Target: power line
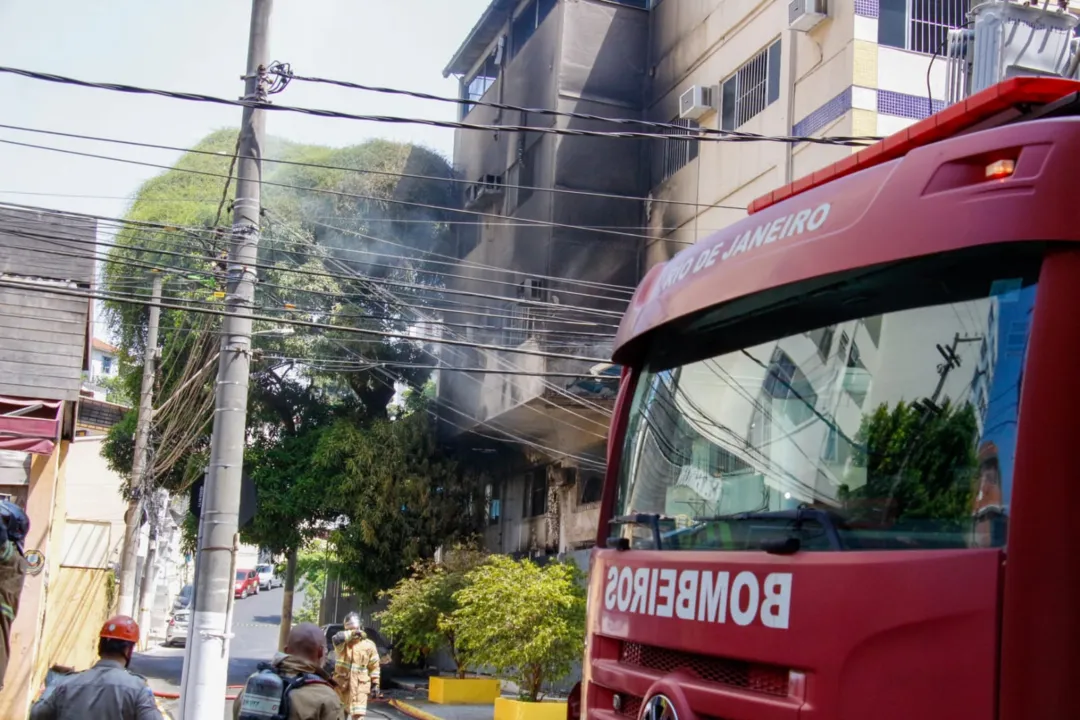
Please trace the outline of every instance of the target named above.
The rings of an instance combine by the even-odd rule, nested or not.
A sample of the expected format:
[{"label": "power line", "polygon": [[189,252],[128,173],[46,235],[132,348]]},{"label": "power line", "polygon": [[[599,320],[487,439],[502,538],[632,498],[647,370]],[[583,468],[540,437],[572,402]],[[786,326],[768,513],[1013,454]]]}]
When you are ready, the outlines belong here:
[{"label": "power line", "polygon": [[[101,142],[136,147],[224,157],[228,155],[212,151],[160,144],[133,141],[114,138],[41,129],[0,123],[0,128],[52,136]],[[502,184],[502,188],[632,201],[689,206],[705,208],[719,208],[746,211],[746,207],[740,206],[712,205],[705,203],[623,195],[593,191],[509,184]],[[261,158],[263,162],[290,166],[342,171],[355,173],[452,183],[473,186],[475,182],[460,178],[410,173],[404,173],[281,159]]]},{"label": "power line", "polygon": [[[323,188],[306,187],[265,180],[259,181],[262,185],[369,201],[423,208],[433,210],[506,220],[524,221],[537,226],[559,228],[601,234],[648,240],[658,239],[645,234],[582,227],[577,225],[509,216],[498,214],[398,199],[357,194]],[[231,176],[220,173],[165,165],[104,155],[16,141],[8,139],[0,139],[0,143],[16,146],[49,151],[76,156],[105,160],[172,171],[225,179]],[[693,242],[668,239],[668,241],[693,246]]]},{"label": "power line", "polygon": [[[185,276],[196,275],[203,276],[216,282],[218,278],[211,272],[158,263],[152,263],[126,258],[118,258],[95,251],[79,252],[10,245],[11,247],[64,257],[87,258],[108,264],[154,271],[162,270],[171,271],[189,282],[200,282]],[[317,314],[334,319],[380,319],[388,321],[405,321],[404,319],[381,315],[353,315],[329,312],[320,308],[305,308],[282,302],[280,307],[253,305],[252,309],[273,312],[291,312]],[[491,312],[490,310],[459,309],[428,305],[417,306],[397,300],[395,304],[404,307],[424,309],[438,312],[462,314],[478,317],[520,320],[519,316]],[[271,287],[296,293],[313,294],[342,299],[347,299],[351,295],[276,284],[260,280],[260,288]],[[29,239],[65,247],[62,242],[80,242],[74,239],[9,231],[8,236]],[[577,335],[607,338],[615,337],[610,333],[592,333],[569,330],[535,330],[530,332],[555,335]],[[563,325],[573,325],[617,328],[615,324],[588,322],[553,317],[545,319]],[[464,323],[452,323],[435,320],[425,320],[428,324],[454,326],[484,330],[503,330],[496,327],[485,327]],[[346,275],[340,277],[351,282],[364,281],[378,284],[378,280],[359,275]],[[174,299],[215,306],[220,303],[188,298],[175,297]],[[139,246],[125,245],[119,247],[153,253],[162,251]],[[113,289],[112,277],[102,287]],[[272,269],[291,270],[272,265]]]},{"label": "power line", "polygon": [[[267,73],[284,79],[287,83],[294,80],[304,82],[333,85],[346,88],[385,94],[392,94],[439,102],[451,103],[461,106],[480,106],[532,115],[567,118],[624,125],[634,125],[665,130],[672,130],[686,134],[689,128],[671,123],[629,118],[619,118],[590,114],[519,106],[503,103],[442,96],[407,90],[367,85],[346,81],[309,76],[303,76],[293,73],[289,63],[273,62],[267,69]],[[876,136],[832,136],[819,138],[776,136],[767,136],[754,133],[708,128],[693,128],[704,136],[717,136],[728,141],[763,141],[793,143],[812,142],[831,145],[860,143],[871,144],[883,138]]]},{"label": "power line", "polygon": [[[416,336],[402,333],[365,328],[359,328],[300,320],[275,318],[250,314],[250,318],[254,321],[381,337],[408,341],[469,347],[476,349],[596,363],[608,363],[607,359],[520,348],[498,346],[447,339]],[[163,309],[177,310],[225,317],[230,315],[227,311],[187,306],[171,303],[154,303],[141,299],[118,296],[111,294],[72,290],[25,282],[0,276],[0,287],[80,298],[105,300],[147,307],[157,305]]]},{"label": "power line", "polygon": [[171,91],[114,83],[92,82],[60,75],[4,66],[0,66],[1,72],[49,82],[132,94],[151,95],[175,99],[282,112],[291,112],[320,117],[397,124],[413,124],[452,129],[477,130],[487,132],[528,132],[555,135],[617,139],[660,139],[670,141],[696,142],[700,141],[723,142],[771,141],[791,143],[811,142],[820,144],[862,146],[873,144],[867,140],[843,139],[834,141],[830,138],[774,138],[768,137],[750,138],[717,137],[710,135],[676,135],[631,131],[601,131],[509,125],[489,125],[396,116],[355,114],[338,111],[272,104],[266,101],[243,99],[234,100],[198,93]]},{"label": "power line", "polygon": [[[155,263],[146,263],[129,259],[118,259],[96,253],[72,252],[7,244],[7,246],[57,256],[93,259],[100,262],[149,270],[171,270],[178,273],[203,275],[213,277],[211,273]],[[305,313],[324,316],[333,319],[371,319],[392,322],[409,322],[405,319],[387,315],[365,314],[348,314],[329,312],[320,308],[297,307],[282,302],[283,307],[253,305],[251,309],[267,312]],[[315,294],[347,300],[350,295],[274,284],[261,280],[260,286],[307,294]],[[531,333],[550,335],[570,335],[611,339],[615,334],[564,330],[530,330]],[[515,316],[469,310],[456,310],[431,306],[419,307],[438,312],[451,312],[479,317],[519,319]],[[429,319],[421,321],[427,324],[479,330],[501,331],[503,328]],[[165,299],[215,306],[221,303],[192,298],[173,296]],[[36,235],[23,235],[11,232],[7,234],[50,243],[49,237]],[[117,292],[111,278],[106,283],[91,283],[110,292]],[[613,327],[617,326],[592,323],[576,323],[600,327]],[[571,320],[553,319],[557,323],[570,324]],[[363,276],[351,277],[350,281],[364,281]],[[397,301],[397,305],[412,308],[418,307]],[[136,283],[129,281],[124,283],[130,287]],[[137,249],[130,246],[122,246],[129,249]],[[158,252],[153,249],[146,252]],[[57,239],[60,243],[66,240]]]},{"label": "power line", "polygon": [[[546,309],[619,318],[622,316],[622,312],[542,301],[510,298],[503,296],[442,287],[367,276],[351,276],[321,271],[282,267],[265,263],[256,262],[249,265],[251,267],[310,276],[354,281],[358,278],[375,283],[408,289],[464,296],[491,300],[506,301],[511,300],[519,304]],[[23,232],[30,235],[15,235],[29,239],[53,239],[58,241],[97,246],[96,240],[72,237],[43,236],[23,227]],[[123,245],[114,245],[113,247],[139,250],[176,257],[191,258],[191,254],[160,248],[135,247]],[[204,256],[198,259],[211,263],[216,262],[218,258]],[[597,296],[589,296],[611,301],[620,301],[620,299]],[[207,275],[213,277],[212,273],[194,270],[188,272]],[[294,290],[303,291],[298,288],[289,288]]]},{"label": "power line", "polygon": [[514,375],[532,377],[575,378],[591,378],[604,379],[586,372],[555,372],[449,366],[444,364],[426,364],[379,360],[347,360],[327,358],[295,357],[263,354],[261,359],[302,363],[329,372],[346,372],[350,370],[360,371],[373,369],[380,366],[482,374]]}]

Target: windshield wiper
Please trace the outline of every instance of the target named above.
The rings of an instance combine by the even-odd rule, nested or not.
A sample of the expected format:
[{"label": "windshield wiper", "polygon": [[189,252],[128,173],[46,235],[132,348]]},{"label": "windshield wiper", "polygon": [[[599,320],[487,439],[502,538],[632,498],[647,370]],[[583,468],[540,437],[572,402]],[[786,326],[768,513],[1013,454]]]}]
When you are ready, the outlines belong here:
[{"label": "windshield wiper", "polygon": [[[839,528],[846,527],[843,518],[831,512],[815,508],[801,507],[791,510],[767,511],[750,511],[720,515],[693,518],[694,523],[790,520],[787,530],[797,534],[805,521],[815,521],[821,525],[829,542],[830,546],[836,550],[842,549],[839,532]],[[766,539],[761,542],[760,548],[767,553],[785,555],[797,553],[801,548],[802,540],[798,535],[794,534],[781,538]]]},{"label": "windshield wiper", "polygon": [[[625,524],[638,525],[646,525],[652,529],[655,549],[660,550],[662,546],[660,523],[664,521],[674,521],[675,518],[657,513],[635,513],[612,518],[608,525],[621,525]],[[627,538],[612,538],[615,540],[614,547],[624,550],[630,549]]]}]

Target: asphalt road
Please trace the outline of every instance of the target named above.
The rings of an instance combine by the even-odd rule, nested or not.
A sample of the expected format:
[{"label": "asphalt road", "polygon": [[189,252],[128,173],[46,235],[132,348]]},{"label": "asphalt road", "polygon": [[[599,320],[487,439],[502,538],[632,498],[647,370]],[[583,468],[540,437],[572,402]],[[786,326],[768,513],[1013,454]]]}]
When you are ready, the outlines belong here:
[{"label": "asphalt road", "polygon": [[[276,651],[280,624],[283,589],[277,588],[245,599],[235,601],[233,625],[234,637],[231,642],[228,670],[228,685],[242,685],[257,668],[258,663],[270,660]],[[131,670],[147,677],[155,691],[177,692],[181,681],[184,647],[169,648],[159,644],[146,652],[134,655],[130,666]],[[297,592],[293,610],[300,608],[303,602],[303,592]],[[231,717],[230,707],[226,709],[226,717]]]}]

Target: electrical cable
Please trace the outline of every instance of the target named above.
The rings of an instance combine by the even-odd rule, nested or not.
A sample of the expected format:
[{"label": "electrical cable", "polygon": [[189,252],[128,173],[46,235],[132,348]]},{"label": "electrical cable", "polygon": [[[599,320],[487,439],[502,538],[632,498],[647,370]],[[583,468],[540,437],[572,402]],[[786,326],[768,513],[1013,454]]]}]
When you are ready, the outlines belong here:
[{"label": "electrical cable", "polygon": [[379,115],[362,115],[337,111],[272,104],[268,102],[243,99],[233,100],[197,93],[171,91],[114,83],[92,82],[60,75],[4,66],[0,66],[0,72],[48,82],[133,94],[151,95],[175,99],[272,111],[298,113],[319,117],[399,124],[414,124],[453,129],[463,129],[490,132],[525,132],[582,137],[674,140],[678,141],[751,142],[767,141],[791,143],[809,142],[819,144],[861,146],[874,144],[868,139],[793,137],[755,137],[751,138],[681,135],[626,131],[611,132],[511,125],[487,125],[450,121]]},{"label": "electrical cable", "polygon": [[[211,272],[128,259],[121,259],[96,252],[70,252],[9,244],[8,247],[33,251],[56,256],[90,259],[108,264],[139,268],[151,271],[171,270],[184,275],[204,275],[210,279],[217,279]],[[373,319],[389,321],[404,321],[404,319],[390,316],[367,314],[356,315],[331,312],[317,308],[300,307],[282,303],[282,307],[252,305],[251,309],[267,312],[291,312],[316,314],[335,319]],[[399,301],[395,302],[398,306],[464,314],[472,316],[519,320],[518,316],[468,310],[458,310],[434,306],[417,306]],[[298,293],[312,294],[345,299],[347,294],[278,285],[261,279],[258,286],[283,289]],[[615,336],[610,333],[596,333],[568,330],[541,330],[542,334],[611,338]],[[58,244],[73,240],[33,234],[21,234],[8,231],[8,235],[52,244],[54,238]],[[552,322],[597,327],[618,327],[602,323],[580,322],[553,317]],[[423,321],[428,324],[463,327],[481,330],[485,328],[466,323],[453,323],[430,319]],[[171,299],[216,306],[220,303],[196,299],[176,297]],[[126,249],[143,250],[151,254],[159,250],[131,246],[120,246]],[[110,291],[114,285],[110,279],[103,283],[95,283]],[[342,276],[343,280],[358,281],[363,277]],[[493,330],[502,330],[494,326]]]},{"label": "electrical cable", "polygon": [[[367,85],[346,81],[309,76],[295,75],[288,63],[273,62],[266,69],[267,74],[275,75],[286,80],[333,85],[350,89],[411,97],[419,99],[456,104],[462,106],[480,106],[532,115],[567,118],[624,125],[633,125],[685,133],[689,128],[671,123],[628,118],[618,118],[584,113],[525,107],[502,103],[442,96],[407,90]],[[708,128],[694,128],[706,136],[715,135],[734,141],[766,141],[796,143],[809,141],[805,138],[766,136],[754,133]],[[873,143],[883,138],[862,135],[861,137],[831,137],[818,139],[823,144],[835,144],[859,141]]]},{"label": "electrical cable", "polygon": [[[582,227],[577,225],[509,216],[467,209],[463,209],[391,198],[371,196],[332,190],[325,188],[305,187],[261,179],[261,185],[348,198],[434,210],[507,220],[524,221],[536,226],[558,228],[599,234],[650,240],[658,239],[651,236],[642,234]],[[165,165],[154,163],[28,143],[6,139],[0,139],[0,143],[10,145],[43,150],[76,156],[103,160],[224,179],[231,176],[220,173]],[[690,241],[668,240],[679,244],[694,245]]]},{"label": "electrical cable", "polygon": [[[27,127],[0,123],[0,128],[30,133],[116,144],[133,147],[164,150],[210,156],[221,158],[225,154],[213,151],[105,137]],[[706,208],[716,208],[746,211],[744,206],[709,205],[704,203],[622,195],[614,193],[510,184],[501,184],[501,188],[610,199],[678,205]],[[261,157],[262,162],[288,166],[340,171],[374,175],[450,183],[468,186],[475,185],[475,182],[460,178],[397,172]],[[234,150],[233,159],[256,159],[250,156],[240,156]],[[216,202],[216,200],[207,200],[204,202]]]},{"label": "electrical cable", "polygon": [[[401,288],[501,301],[514,300],[508,297],[470,291],[372,277],[351,277],[339,274],[295,268],[284,268],[255,261],[246,265],[257,269],[300,274],[306,276],[350,280],[358,279]],[[604,316],[618,319],[622,317],[622,312],[558,303],[524,299],[515,299],[516,303],[533,307],[547,308],[551,311],[560,311]],[[13,233],[9,229],[5,232],[29,239],[51,239],[67,242],[97,246],[96,240],[75,237],[65,238],[38,235],[29,230],[30,235],[20,235]],[[139,248],[143,251],[177,257],[191,258],[190,253],[182,253],[161,248]],[[210,263],[216,262],[218,258],[204,257],[200,259]],[[619,300],[604,297],[605,300]],[[130,247],[121,245],[113,247]]]},{"label": "electrical cable", "polygon": [[303,327],[411,341],[445,345],[452,345],[477,349],[595,363],[608,363],[607,359],[559,353],[552,353],[524,348],[513,348],[466,342],[449,339],[422,337],[387,331],[334,325],[309,321],[275,318],[244,313],[239,315],[222,310],[184,306],[179,304],[162,302],[158,303],[139,298],[122,297],[106,293],[79,291],[31,283],[0,276],[0,287],[30,291],[69,297],[103,300],[148,307],[156,306],[162,309],[177,310],[225,317],[230,316],[239,316],[266,323]]}]

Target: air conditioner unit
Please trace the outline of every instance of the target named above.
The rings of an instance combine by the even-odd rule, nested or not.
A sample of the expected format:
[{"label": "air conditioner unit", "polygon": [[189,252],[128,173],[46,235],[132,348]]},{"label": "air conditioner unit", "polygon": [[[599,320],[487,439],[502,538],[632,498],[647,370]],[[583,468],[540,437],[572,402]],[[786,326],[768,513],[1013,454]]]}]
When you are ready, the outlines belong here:
[{"label": "air conditioner unit", "polygon": [[681,94],[679,102],[679,115],[680,119],[696,120],[717,110],[718,86],[702,86],[694,85]]},{"label": "air conditioner unit", "polygon": [[793,30],[806,32],[814,28],[828,16],[827,7],[827,0],[790,0],[788,9],[789,17],[789,27]]}]

